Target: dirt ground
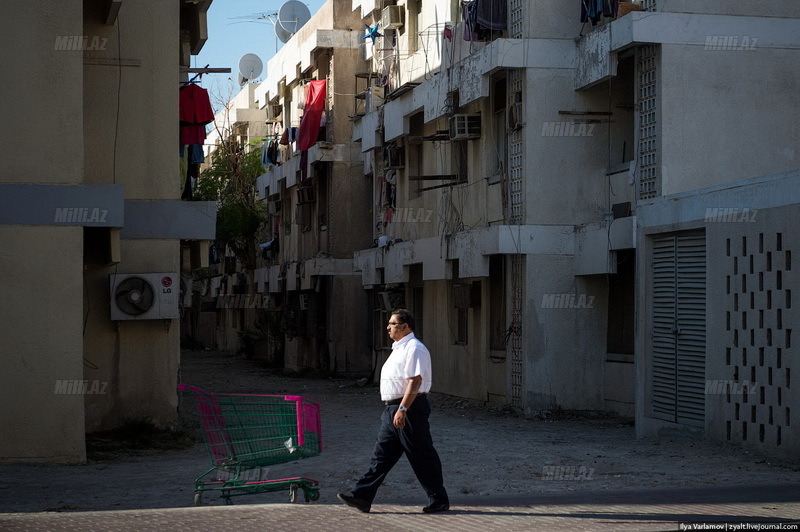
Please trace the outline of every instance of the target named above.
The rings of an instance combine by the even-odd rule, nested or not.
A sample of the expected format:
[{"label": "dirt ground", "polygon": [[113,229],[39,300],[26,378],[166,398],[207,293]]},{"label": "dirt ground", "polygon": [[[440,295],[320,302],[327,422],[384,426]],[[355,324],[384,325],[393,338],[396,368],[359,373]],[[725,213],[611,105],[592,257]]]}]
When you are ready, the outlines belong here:
[{"label": "dirt ground", "polygon": [[[446,485],[452,499],[488,495],[510,495],[565,491],[639,489],[800,482],[800,468],[784,463],[778,463],[725,444],[679,438],[655,440],[636,439],[631,420],[601,416],[565,417],[531,421],[501,409],[433,392],[431,424],[435,444],[442,458]],[[120,450],[110,453],[94,453],[88,463],[80,465],[42,465],[0,464],[0,512],[71,511],[182,507],[193,505],[193,480],[211,466],[203,443],[196,441],[182,450]],[[377,388],[349,380],[282,376],[240,356],[224,356],[216,352],[183,351],[180,380],[215,392],[286,394],[302,395],[322,405],[324,450],[319,456],[269,468],[267,477],[307,476],[320,481],[320,502],[333,503],[337,492],[349,488],[368,465],[382,409]],[[393,501],[426,504],[426,498],[406,461],[402,459],[379,491],[376,503]],[[288,502],[288,491],[237,497],[235,504]],[[203,502],[214,506],[224,502],[207,495]]]}]

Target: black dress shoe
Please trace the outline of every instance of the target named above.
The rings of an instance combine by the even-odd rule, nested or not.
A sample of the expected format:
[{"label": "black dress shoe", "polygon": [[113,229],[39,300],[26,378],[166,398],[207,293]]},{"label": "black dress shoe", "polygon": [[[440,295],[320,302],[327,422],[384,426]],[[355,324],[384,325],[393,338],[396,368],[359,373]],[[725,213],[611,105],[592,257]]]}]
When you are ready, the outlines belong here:
[{"label": "black dress shoe", "polygon": [[364,513],[370,512],[371,504],[365,500],[353,496],[353,495],[345,493],[338,493],[337,498],[347,505],[351,507],[355,508]]},{"label": "black dress shoe", "polygon": [[424,513],[436,513],[448,511],[450,508],[448,500],[443,502],[436,502],[427,506],[422,509]]}]

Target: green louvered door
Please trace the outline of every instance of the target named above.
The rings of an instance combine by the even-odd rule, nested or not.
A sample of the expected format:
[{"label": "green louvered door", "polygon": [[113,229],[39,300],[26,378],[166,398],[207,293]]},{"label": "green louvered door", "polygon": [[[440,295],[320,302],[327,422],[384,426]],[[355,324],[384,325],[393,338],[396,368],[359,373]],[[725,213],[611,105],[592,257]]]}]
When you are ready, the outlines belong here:
[{"label": "green louvered door", "polygon": [[652,334],[651,401],[653,417],[681,424],[703,427],[704,423],[705,401],[706,296],[706,261],[705,238],[704,233],[688,233],[653,238],[652,275],[652,314],[651,328]]}]

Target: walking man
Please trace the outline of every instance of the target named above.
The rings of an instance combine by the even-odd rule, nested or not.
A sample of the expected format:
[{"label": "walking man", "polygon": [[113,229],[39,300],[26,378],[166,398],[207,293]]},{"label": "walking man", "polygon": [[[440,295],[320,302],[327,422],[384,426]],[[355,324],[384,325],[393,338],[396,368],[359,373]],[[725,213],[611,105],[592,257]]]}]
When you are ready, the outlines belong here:
[{"label": "walking man", "polygon": [[449,510],[449,499],[443,484],[442,466],[439,456],[433,445],[428,421],[430,409],[427,395],[431,387],[431,362],[429,350],[414,335],[414,318],[408,310],[399,309],[392,314],[387,327],[389,336],[393,339],[392,352],[381,370],[380,387],[381,398],[386,406],[381,417],[381,424],[369,469],[357,482],[351,493],[340,493],[336,496],[346,504],[363,512],[369,512],[377,491],[389,472],[404,453],[420,483],[428,495],[429,504],[422,509],[424,513],[435,513]]}]

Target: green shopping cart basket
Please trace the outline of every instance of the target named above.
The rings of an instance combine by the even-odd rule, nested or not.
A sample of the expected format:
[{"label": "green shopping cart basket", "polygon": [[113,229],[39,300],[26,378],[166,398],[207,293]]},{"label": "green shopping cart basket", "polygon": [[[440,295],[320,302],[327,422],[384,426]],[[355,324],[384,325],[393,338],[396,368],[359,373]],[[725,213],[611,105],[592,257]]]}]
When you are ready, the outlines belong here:
[{"label": "green shopping cart basket", "polygon": [[319,486],[316,480],[303,477],[267,479],[265,466],[289,462],[318,455],[322,449],[320,405],[298,396],[283,395],[231,394],[212,393],[195,386],[179,384],[178,389],[189,396],[198,415],[212,467],[195,480],[194,505],[201,505],[204,491],[216,492],[229,504],[233,504],[230,497],[288,489],[291,502],[298,502],[298,492],[302,491],[306,502],[319,499]]}]

